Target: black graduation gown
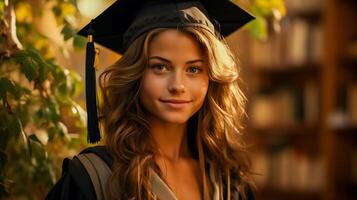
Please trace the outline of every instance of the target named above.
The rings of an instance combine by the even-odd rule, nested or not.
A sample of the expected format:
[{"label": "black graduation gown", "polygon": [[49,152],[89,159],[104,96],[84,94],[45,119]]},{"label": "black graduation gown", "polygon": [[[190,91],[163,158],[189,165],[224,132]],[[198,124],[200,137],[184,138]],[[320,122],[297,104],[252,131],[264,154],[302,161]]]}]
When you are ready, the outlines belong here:
[{"label": "black graduation gown", "polygon": [[[62,175],[60,179],[46,196],[46,200],[68,200],[72,199],[81,200],[96,200],[95,191],[90,178],[88,174],[83,166],[77,158],[71,159],[66,158],[63,162],[62,169]],[[84,150],[80,153],[94,153],[100,157],[111,167],[113,164],[113,159],[109,155],[104,146],[97,146],[95,147],[91,147]]]},{"label": "black graduation gown", "polygon": [[[81,200],[96,200],[95,191],[90,178],[83,166],[77,158],[71,159],[66,158],[63,162],[62,169],[62,175],[60,179],[46,196],[46,200],[68,200],[72,199]],[[80,153],[94,153],[103,159],[108,165],[108,166],[112,167],[113,163],[113,159],[112,159],[104,146],[97,146],[95,147],[91,147],[84,150]],[[253,194],[250,188],[248,190],[248,200],[254,200]]]}]

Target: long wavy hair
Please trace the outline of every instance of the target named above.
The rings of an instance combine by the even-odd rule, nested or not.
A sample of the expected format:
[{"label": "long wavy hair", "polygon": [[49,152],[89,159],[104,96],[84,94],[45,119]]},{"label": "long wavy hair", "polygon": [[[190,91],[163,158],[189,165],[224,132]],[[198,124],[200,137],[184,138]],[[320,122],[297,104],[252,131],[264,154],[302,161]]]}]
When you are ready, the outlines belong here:
[{"label": "long wavy hair", "polygon": [[[100,106],[102,128],[105,133],[105,140],[107,149],[114,159],[112,182],[110,189],[113,198],[139,200],[156,199],[151,189],[151,177],[150,168],[155,170],[161,177],[162,173],[155,161],[154,156],[158,151],[154,143],[150,138],[150,124],[145,117],[145,109],[141,104],[139,98],[143,76],[148,63],[148,47],[153,38],[167,29],[159,28],[148,32],[137,38],[130,46],[121,58],[114,64],[106,69],[99,77],[103,101]],[[245,198],[246,187],[252,183],[250,168],[250,161],[246,154],[246,146],[242,139],[241,129],[243,129],[242,118],[246,116],[245,109],[246,99],[240,88],[240,82],[239,69],[224,39],[216,36],[204,29],[193,27],[182,27],[177,30],[194,36],[207,57],[209,68],[209,85],[205,100],[200,110],[189,119],[188,137],[189,147],[197,159],[200,144],[204,156],[205,164],[209,163],[215,170],[218,180],[227,190],[225,196],[229,197],[232,189],[237,191]]]}]

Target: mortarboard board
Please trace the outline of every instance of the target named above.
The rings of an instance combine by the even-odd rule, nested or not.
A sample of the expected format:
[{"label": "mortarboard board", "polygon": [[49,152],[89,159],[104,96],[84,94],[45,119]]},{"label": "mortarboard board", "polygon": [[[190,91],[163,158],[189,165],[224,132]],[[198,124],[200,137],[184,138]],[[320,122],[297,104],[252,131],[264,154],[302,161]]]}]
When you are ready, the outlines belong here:
[{"label": "mortarboard board", "polygon": [[194,26],[203,28],[218,36],[227,36],[255,18],[246,11],[228,0],[200,0],[196,1],[180,0],[118,0],[93,20],[77,34],[88,37],[86,60],[86,104],[88,116],[87,124],[88,136],[88,141],[92,143],[100,141],[100,137],[98,123],[96,96],[95,70],[93,66],[95,53],[93,41],[118,53],[123,54],[132,42],[142,34],[156,28],[176,28],[182,26]]}]

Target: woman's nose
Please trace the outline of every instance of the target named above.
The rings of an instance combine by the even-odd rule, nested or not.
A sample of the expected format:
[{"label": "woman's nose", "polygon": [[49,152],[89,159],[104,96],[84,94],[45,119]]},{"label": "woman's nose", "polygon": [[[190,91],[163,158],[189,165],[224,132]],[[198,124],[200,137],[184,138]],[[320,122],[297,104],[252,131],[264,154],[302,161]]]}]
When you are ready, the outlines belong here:
[{"label": "woman's nose", "polygon": [[168,89],[170,93],[181,93],[185,92],[184,78],[183,79],[182,74],[178,72],[174,72],[170,77],[169,83],[168,85]]}]

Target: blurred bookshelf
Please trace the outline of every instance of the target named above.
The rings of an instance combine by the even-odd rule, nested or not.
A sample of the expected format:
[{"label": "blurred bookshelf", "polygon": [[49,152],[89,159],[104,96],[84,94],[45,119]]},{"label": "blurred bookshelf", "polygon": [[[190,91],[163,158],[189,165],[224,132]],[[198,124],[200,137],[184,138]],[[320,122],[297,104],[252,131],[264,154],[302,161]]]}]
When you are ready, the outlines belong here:
[{"label": "blurred bookshelf", "polygon": [[357,0],[286,0],[287,14],[282,20],[280,33],[271,31],[268,41],[260,42],[250,38],[248,45],[248,61],[249,69],[244,69],[244,80],[249,88],[246,93],[248,98],[248,118],[246,131],[252,148],[252,157],[253,171],[260,175],[256,175],[257,191],[257,199],[291,200],[304,199],[324,200],[347,199],[357,199],[357,25]]}]

